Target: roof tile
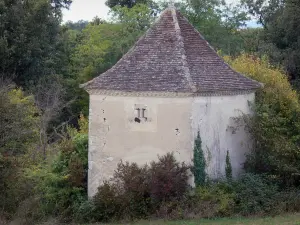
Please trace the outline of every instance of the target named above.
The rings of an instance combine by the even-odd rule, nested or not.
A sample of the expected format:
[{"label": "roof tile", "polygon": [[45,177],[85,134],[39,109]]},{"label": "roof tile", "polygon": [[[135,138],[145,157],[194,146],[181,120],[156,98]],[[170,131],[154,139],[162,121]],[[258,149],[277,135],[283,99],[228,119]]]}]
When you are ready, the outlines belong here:
[{"label": "roof tile", "polygon": [[121,58],[113,67],[94,79],[82,85],[86,89],[93,89],[110,90],[134,92],[184,92],[195,93],[208,92],[253,90],[261,87],[261,84],[242,75],[231,69],[229,65],[225,63],[205,40],[201,35],[187,20],[181,13],[171,6],[163,12],[160,17],[150,29],[139,40],[130,51]]}]

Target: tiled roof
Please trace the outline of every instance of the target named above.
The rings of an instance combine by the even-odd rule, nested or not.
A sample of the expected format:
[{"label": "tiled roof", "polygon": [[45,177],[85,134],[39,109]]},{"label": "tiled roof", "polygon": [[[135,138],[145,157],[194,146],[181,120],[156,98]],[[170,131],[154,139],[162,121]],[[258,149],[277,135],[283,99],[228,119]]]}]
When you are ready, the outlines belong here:
[{"label": "tiled roof", "polygon": [[162,13],[160,17],[148,31],[139,40],[130,51],[126,54],[110,69],[104,73],[81,86],[88,90],[94,89],[122,91],[129,92],[160,92],[209,93],[227,91],[237,91],[254,90],[262,86],[261,84],[242,75],[231,69],[217,54],[213,49],[180,12],[171,6]]}]

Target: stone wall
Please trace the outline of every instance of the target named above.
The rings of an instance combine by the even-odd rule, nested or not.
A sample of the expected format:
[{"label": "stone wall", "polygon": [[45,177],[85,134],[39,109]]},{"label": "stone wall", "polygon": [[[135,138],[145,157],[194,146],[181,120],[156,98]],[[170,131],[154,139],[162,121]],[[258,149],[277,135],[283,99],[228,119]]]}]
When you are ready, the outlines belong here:
[{"label": "stone wall", "polygon": [[226,154],[228,149],[230,155],[233,172],[233,176],[236,177],[242,171],[246,153],[251,149],[251,141],[242,123],[236,123],[234,118],[241,116],[243,113],[247,114],[251,114],[249,103],[254,101],[254,93],[249,94],[229,96],[215,96],[199,97],[194,99],[192,105],[192,125],[193,135],[195,138],[199,129],[202,142],[202,148],[206,157],[207,168],[207,173],[211,179],[224,177],[225,175]]},{"label": "stone wall", "polygon": [[[235,134],[230,127],[234,125],[232,118],[241,114],[241,110],[245,113],[249,113],[248,100],[253,101],[254,94],[231,96],[219,96],[174,98],[168,97],[129,97],[109,96],[97,95],[90,95],[89,158],[88,189],[88,195],[93,196],[96,192],[98,187],[103,181],[111,178],[116,167],[120,160],[139,163],[140,165],[157,159],[157,155],[163,155],[169,152],[174,152],[177,159],[188,163],[192,162],[194,139],[198,130],[200,130],[204,150],[208,164],[207,171],[210,177],[216,178],[224,175],[225,161],[226,151],[229,150],[232,162],[233,174],[236,175],[241,171],[241,165],[245,160],[244,154],[248,149],[249,140],[242,127]],[[136,113],[135,108],[141,106],[146,108],[146,113],[147,121],[135,122]]]},{"label": "stone wall", "polygon": [[[89,196],[95,195],[98,186],[103,180],[111,178],[118,162],[122,159],[123,161],[136,162],[140,165],[157,159],[157,155],[162,155],[173,151],[178,159],[189,163],[192,157],[191,122],[191,99],[183,98],[153,98],[131,97],[119,97],[95,95],[90,95],[90,112],[89,145],[89,165],[88,184]],[[147,107],[146,112],[147,120],[140,123],[134,122],[136,105],[144,105]]]}]

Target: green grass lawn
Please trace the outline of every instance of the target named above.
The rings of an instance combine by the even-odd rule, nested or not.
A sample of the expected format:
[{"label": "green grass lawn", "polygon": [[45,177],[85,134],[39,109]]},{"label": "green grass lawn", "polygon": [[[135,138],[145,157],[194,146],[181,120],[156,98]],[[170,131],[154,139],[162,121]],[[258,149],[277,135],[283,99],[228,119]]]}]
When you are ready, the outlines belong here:
[{"label": "green grass lawn", "polygon": [[161,220],[153,221],[143,221],[131,224],[134,225],[300,225],[300,214],[293,214],[295,215],[290,215],[274,217],[260,218],[244,218],[226,219],[204,220],[203,219],[199,220],[173,221],[165,221]]}]

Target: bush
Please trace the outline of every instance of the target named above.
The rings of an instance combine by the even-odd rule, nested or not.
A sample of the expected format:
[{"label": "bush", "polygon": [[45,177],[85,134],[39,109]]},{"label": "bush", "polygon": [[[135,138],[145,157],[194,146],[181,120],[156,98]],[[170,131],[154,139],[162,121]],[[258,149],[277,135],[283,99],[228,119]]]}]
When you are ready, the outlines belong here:
[{"label": "bush", "polygon": [[174,200],[162,203],[156,212],[156,217],[166,219],[182,219],[205,218],[209,218],[225,216],[230,216],[233,214],[234,202],[234,195],[231,189],[228,188],[228,184],[224,183],[214,183],[210,184],[207,184],[203,186],[199,186],[191,192],[185,193],[180,200]]},{"label": "bush", "polygon": [[124,195],[123,191],[119,189],[119,187],[115,184],[111,184],[106,182],[98,188],[98,193],[94,196],[93,201],[95,208],[95,220],[98,221],[104,222],[122,219],[126,216],[125,213],[126,209],[123,207],[130,207],[130,201],[125,203],[126,202],[123,202]]},{"label": "bush", "polygon": [[140,167],[135,163],[132,164],[120,162],[115,172],[114,177],[111,182],[107,182],[100,186],[97,193],[94,197],[93,201],[95,206],[96,221],[108,221],[124,219],[129,220],[145,218],[154,214],[158,207],[164,202],[178,201],[183,198],[188,189],[188,171],[190,167],[177,162],[172,154],[168,153],[167,155],[160,157],[157,162],[151,162],[149,166],[147,165]]},{"label": "bush", "polygon": [[77,223],[88,223],[95,222],[95,218],[97,218],[97,215],[95,215],[95,207],[94,202],[88,199],[84,198],[80,201],[76,203],[78,204],[73,204],[73,216],[72,214],[73,220]]},{"label": "bush", "polygon": [[194,207],[198,211],[194,211],[202,218],[207,218],[224,216],[228,216],[232,215],[233,211],[234,201],[234,195],[231,190],[227,188],[226,183],[222,184],[223,183],[216,183],[214,184],[209,184],[205,186],[201,186],[196,188],[195,192],[195,196],[193,197]]},{"label": "bush", "polygon": [[235,203],[235,209],[236,213],[246,216],[250,215],[263,214],[271,213],[274,208],[274,203],[276,200],[276,196],[279,191],[277,185],[271,182],[267,179],[259,175],[247,173],[244,174],[237,180],[232,183],[232,187],[235,195],[234,197]]},{"label": "bush", "polygon": [[[0,79],[0,194],[0,217],[12,218],[21,202],[29,196],[32,187],[31,184],[27,182],[23,175],[22,171],[29,161],[27,155],[30,155],[30,150],[35,148],[33,147],[38,139],[38,131],[37,127],[39,119],[38,110],[34,104],[33,96],[26,96],[24,92],[20,89],[16,89],[13,84],[4,82]],[[37,157],[37,151],[34,151],[36,159]]]},{"label": "bush", "polygon": [[284,213],[286,212],[291,213],[300,212],[300,190],[296,189],[289,189],[280,192],[274,197],[276,200],[275,204],[274,205],[276,209],[277,210],[273,212],[277,214],[280,213]]},{"label": "bush", "polygon": [[154,216],[157,218],[170,220],[174,220],[189,219],[194,218],[194,214],[191,211],[190,199],[187,195],[180,200],[175,200],[164,202],[163,201],[157,209]]},{"label": "bush", "polygon": [[175,200],[181,199],[182,197],[190,187],[188,183],[189,176],[188,171],[190,170],[190,166],[188,166],[184,163],[180,163],[176,161],[175,157],[170,152],[164,156],[158,158],[158,162],[153,162],[150,164],[149,175],[149,182],[150,195],[152,202],[154,201],[155,205],[165,201]]},{"label": "bush", "polygon": [[258,173],[266,173],[278,178],[278,181],[282,181],[283,185],[300,184],[300,180],[298,174],[300,174],[300,105],[298,93],[293,90],[286,75],[283,71],[270,65],[267,59],[263,58],[261,59],[246,55],[242,55],[234,59],[225,56],[225,60],[230,63],[235,70],[243,74],[264,84],[264,88],[256,92],[256,99],[253,108],[255,113],[253,117],[245,117],[248,128],[254,139],[253,151],[248,157],[246,165],[246,169],[251,172]]},{"label": "bush", "polygon": [[[44,162],[37,166],[33,166],[25,171],[27,176],[35,186],[35,197],[39,199],[40,203],[39,207],[40,213],[38,214],[45,216],[45,217],[50,216],[60,217],[64,221],[71,220],[73,215],[76,214],[77,206],[87,199],[87,181],[86,183],[88,163],[87,157],[88,153],[87,149],[88,137],[84,128],[79,131],[72,128],[68,128],[68,137],[65,138],[55,147],[59,149],[58,154],[47,162]],[[85,120],[82,116],[80,120],[83,125]]]}]

